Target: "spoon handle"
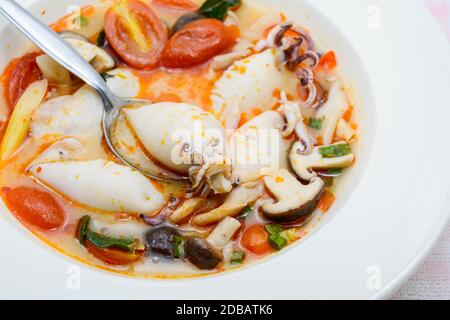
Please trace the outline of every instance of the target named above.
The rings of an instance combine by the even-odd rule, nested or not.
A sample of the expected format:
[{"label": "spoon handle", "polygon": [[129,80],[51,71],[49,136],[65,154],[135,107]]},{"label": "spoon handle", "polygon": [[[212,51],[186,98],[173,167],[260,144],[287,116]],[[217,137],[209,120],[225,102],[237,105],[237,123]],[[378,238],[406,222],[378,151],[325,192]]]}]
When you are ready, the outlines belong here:
[{"label": "spoon handle", "polygon": [[67,43],[56,33],[50,28],[37,19],[13,0],[0,0],[0,13],[33,42],[38,47],[48,55],[69,71],[77,76],[96,90],[97,90],[106,102],[105,107],[116,106],[119,104],[117,97],[108,89],[104,80],[99,74],[88,62],[84,60],[78,52]]}]

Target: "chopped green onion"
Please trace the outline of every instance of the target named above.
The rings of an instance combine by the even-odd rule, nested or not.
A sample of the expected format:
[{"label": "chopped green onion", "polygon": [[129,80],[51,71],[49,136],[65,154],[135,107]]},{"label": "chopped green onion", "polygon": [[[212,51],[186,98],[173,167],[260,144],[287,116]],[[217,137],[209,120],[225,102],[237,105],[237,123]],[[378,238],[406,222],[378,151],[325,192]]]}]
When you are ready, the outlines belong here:
[{"label": "chopped green onion", "polygon": [[244,261],[246,254],[245,256],[245,252],[241,251],[235,251],[232,255],[230,259],[230,263],[233,264],[240,264]]},{"label": "chopped green onion", "polygon": [[245,219],[248,215],[252,213],[253,211],[252,207],[248,206],[246,206],[241,212],[238,218],[241,219]]},{"label": "chopped green onion", "polygon": [[99,34],[97,38],[96,43],[97,46],[101,47],[105,46],[106,42],[106,35],[104,30],[102,30]]},{"label": "chopped green onion", "polygon": [[284,237],[279,234],[271,234],[268,239],[270,245],[277,250],[281,250],[287,243],[287,241]]},{"label": "chopped green onion", "polygon": [[81,15],[78,16],[73,19],[74,24],[76,24],[81,27],[83,27],[87,25],[88,24],[88,20],[85,16]]},{"label": "chopped green onion", "polygon": [[172,242],[172,253],[174,258],[179,258],[183,256],[184,256],[184,238],[179,236],[174,236]]},{"label": "chopped green onion", "polygon": [[346,144],[340,143],[342,144],[337,144],[323,147],[319,147],[318,152],[325,158],[331,158],[344,156],[352,153],[352,151],[350,145],[345,143]]},{"label": "chopped green onion", "polygon": [[313,118],[309,118],[308,122],[308,126],[316,130],[321,130],[323,121],[322,119]]},{"label": "chopped green onion", "polygon": [[281,226],[280,226],[276,224],[268,224],[266,225],[265,226],[265,230],[271,235],[278,235],[283,231]]}]

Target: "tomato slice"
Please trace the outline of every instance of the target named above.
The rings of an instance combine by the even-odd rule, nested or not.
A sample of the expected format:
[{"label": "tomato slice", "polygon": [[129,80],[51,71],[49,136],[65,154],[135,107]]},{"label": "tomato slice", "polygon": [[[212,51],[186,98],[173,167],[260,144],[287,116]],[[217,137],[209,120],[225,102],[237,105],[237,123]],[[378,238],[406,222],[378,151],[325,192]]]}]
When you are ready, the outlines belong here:
[{"label": "tomato slice", "polygon": [[190,0],[153,0],[153,4],[171,9],[187,11],[195,11],[199,9],[199,7],[197,4]]},{"label": "tomato slice", "polygon": [[167,29],[150,7],[138,0],[131,0],[129,1],[121,1],[106,11],[104,25],[105,33],[109,43],[117,53],[127,64],[140,69],[150,69],[156,67],[159,63],[160,56],[168,37]]},{"label": "tomato slice", "polygon": [[245,230],[242,236],[241,241],[241,246],[250,252],[256,255],[262,255],[272,251],[274,251],[268,241],[268,235],[264,228],[264,225],[260,224],[252,226]]},{"label": "tomato slice", "polygon": [[51,194],[34,188],[22,186],[13,189],[7,188],[3,188],[3,192],[6,204],[13,214],[25,223],[43,230],[47,231],[59,228],[64,225],[65,219],[64,210]]},{"label": "tomato slice", "polygon": [[89,253],[93,254],[97,258],[109,264],[114,265],[126,265],[130,264],[139,260],[143,253],[128,253],[122,250],[110,248],[103,249],[97,247],[89,241],[86,241],[85,245]]},{"label": "tomato slice", "polygon": [[173,35],[171,39],[167,42],[161,57],[161,63],[164,67],[171,68],[187,68],[195,66],[205,62],[232,46],[233,42],[233,37],[229,30],[221,21],[214,19],[201,19],[189,23]]},{"label": "tomato slice", "polygon": [[38,80],[43,76],[36,62],[36,57],[42,54],[41,53],[33,52],[34,53],[29,53],[19,58],[12,61],[5,70],[5,77],[4,81],[5,91],[5,97],[10,107],[13,109],[20,97],[30,84]]}]

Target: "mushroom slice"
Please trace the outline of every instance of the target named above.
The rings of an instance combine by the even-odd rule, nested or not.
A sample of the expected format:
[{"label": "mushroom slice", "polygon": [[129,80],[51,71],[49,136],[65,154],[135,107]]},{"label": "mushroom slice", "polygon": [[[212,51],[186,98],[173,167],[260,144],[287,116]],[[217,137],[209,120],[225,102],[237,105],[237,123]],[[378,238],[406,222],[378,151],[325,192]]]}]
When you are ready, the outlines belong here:
[{"label": "mushroom slice", "polygon": [[268,203],[262,206],[262,214],[268,219],[278,223],[292,223],[312,213],[314,210],[325,188],[325,183],[321,178],[317,177],[313,178],[308,185],[304,185],[297,180],[290,172],[284,169],[280,170],[269,176],[264,177],[264,183],[266,188],[277,201],[271,204]]},{"label": "mushroom slice", "polygon": [[349,107],[348,101],[346,96],[342,88],[340,81],[336,81],[329,92],[328,99],[326,103],[318,110],[316,117],[324,120],[323,122],[321,134],[323,138],[324,145],[328,145],[332,143],[333,137],[336,130],[337,125],[338,121],[345,113]]},{"label": "mushroom slice", "polygon": [[[91,208],[106,212],[124,212],[132,214],[147,213],[153,213],[159,209],[164,205],[164,197],[151,182],[141,174],[127,166],[117,164],[113,162],[105,160],[92,160],[90,161],[66,161],[34,164],[29,167],[29,171],[35,178],[55,191],[80,204]],[[126,181],[126,187],[123,186]]]},{"label": "mushroom slice", "polygon": [[173,223],[177,223],[191,215],[194,211],[198,209],[200,205],[204,202],[205,198],[192,198],[183,202],[183,204],[179,207],[170,215],[169,220]]},{"label": "mushroom slice", "polygon": [[208,236],[206,240],[210,243],[216,248],[221,249],[230,241],[236,231],[241,227],[241,223],[236,219],[231,217],[227,217],[221,221],[213,230]]},{"label": "mushroom slice", "polygon": [[341,156],[333,157],[324,157],[320,152],[325,148],[333,146],[338,147],[341,145],[348,146],[347,142],[339,142],[329,146],[316,146],[310,154],[306,155],[301,154],[297,151],[301,146],[300,142],[296,142],[291,149],[289,156],[291,166],[295,172],[301,179],[309,181],[317,174],[311,173],[311,169],[345,168],[350,166],[353,164],[355,157],[354,153],[349,153]]},{"label": "mushroom slice", "polygon": [[55,84],[64,85],[68,85],[71,83],[71,79],[69,71],[64,68],[53,59],[49,55],[44,54],[36,57],[36,62],[45,79],[47,79],[50,83]]},{"label": "mushroom slice", "polygon": [[242,185],[236,188],[228,195],[223,204],[219,207],[213,210],[203,214],[196,215],[193,219],[193,223],[197,225],[202,226],[218,222],[225,218],[229,216],[234,216],[240,213],[244,207],[254,202],[263,195],[264,189],[261,183],[251,183]]},{"label": "mushroom slice", "polygon": [[97,46],[86,41],[74,38],[67,38],[64,40],[74,47],[83,58],[87,61],[99,72],[103,72],[109,70],[113,68],[115,64],[114,60],[104,49],[97,47]]},{"label": "mushroom slice", "polygon": [[[63,39],[76,49],[79,54],[87,61],[99,72],[103,72],[111,69],[114,67],[115,63],[114,59],[103,49],[98,47],[79,36],[70,35],[65,35]],[[51,83],[62,85],[69,85],[71,82],[70,72],[64,68],[48,55],[44,54],[36,57],[36,63],[46,79]]]},{"label": "mushroom slice", "polygon": [[187,239],[185,246],[185,255],[188,261],[198,268],[202,270],[208,270],[213,269],[221,262],[223,258],[221,252],[212,246],[209,242],[202,238],[194,236]]}]

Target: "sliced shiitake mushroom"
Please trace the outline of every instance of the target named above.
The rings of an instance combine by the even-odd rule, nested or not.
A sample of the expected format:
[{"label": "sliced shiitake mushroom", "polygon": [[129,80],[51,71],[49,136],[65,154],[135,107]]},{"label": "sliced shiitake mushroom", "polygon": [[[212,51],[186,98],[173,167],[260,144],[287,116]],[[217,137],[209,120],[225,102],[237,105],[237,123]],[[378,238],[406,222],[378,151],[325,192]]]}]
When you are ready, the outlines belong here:
[{"label": "sliced shiitake mushroom", "polygon": [[146,241],[148,245],[148,250],[151,252],[162,255],[166,257],[173,257],[173,242],[175,237],[181,237],[177,230],[173,228],[166,226],[161,227],[149,230],[145,235]]},{"label": "sliced shiitake mushroom", "polygon": [[309,184],[305,185],[301,183],[288,171],[284,169],[280,170],[269,176],[264,177],[264,183],[266,188],[277,201],[274,203],[268,203],[262,206],[262,212],[265,217],[270,220],[279,223],[292,223],[312,213],[316,207],[325,188],[325,182],[319,177],[312,178]]},{"label": "sliced shiitake mushroom", "polygon": [[289,157],[290,163],[292,168],[295,172],[302,180],[309,181],[314,177],[318,175],[311,171],[311,169],[340,169],[349,167],[354,163],[355,155],[351,151],[339,154],[336,156],[330,157],[326,157],[322,155],[324,149],[331,148],[344,149],[349,148],[346,142],[344,141],[338,142],[329,146],[318,146],[314,147],[311,153],[306,155],[296,151],[303,146],[297,141],[292,147]]},{"label": "sliced shiitake mushroom", "polygon": [[218,222],[225,218],[229,216],[235,216],[240,213],[243,208],[250,204],[255,202],[259,198],[263,195],[263,186],[259,183],[248,183],[240,186],[232,190],[230,194],[226,198],[224,203],[219,207],[211,211],[202,214],[196,215],[193,219],[193,223],[202,226]]},{"label": "sliced shiitake mushroom", "polygon": [[208,270],[213,269],[222,261],[222,256],[220,252],[212,246],[209,242],[202,238],[198,237],[191,237],[186,241],[185,246],[185,256],[188,260],[191,263],[198,268],[204,270]]}]

